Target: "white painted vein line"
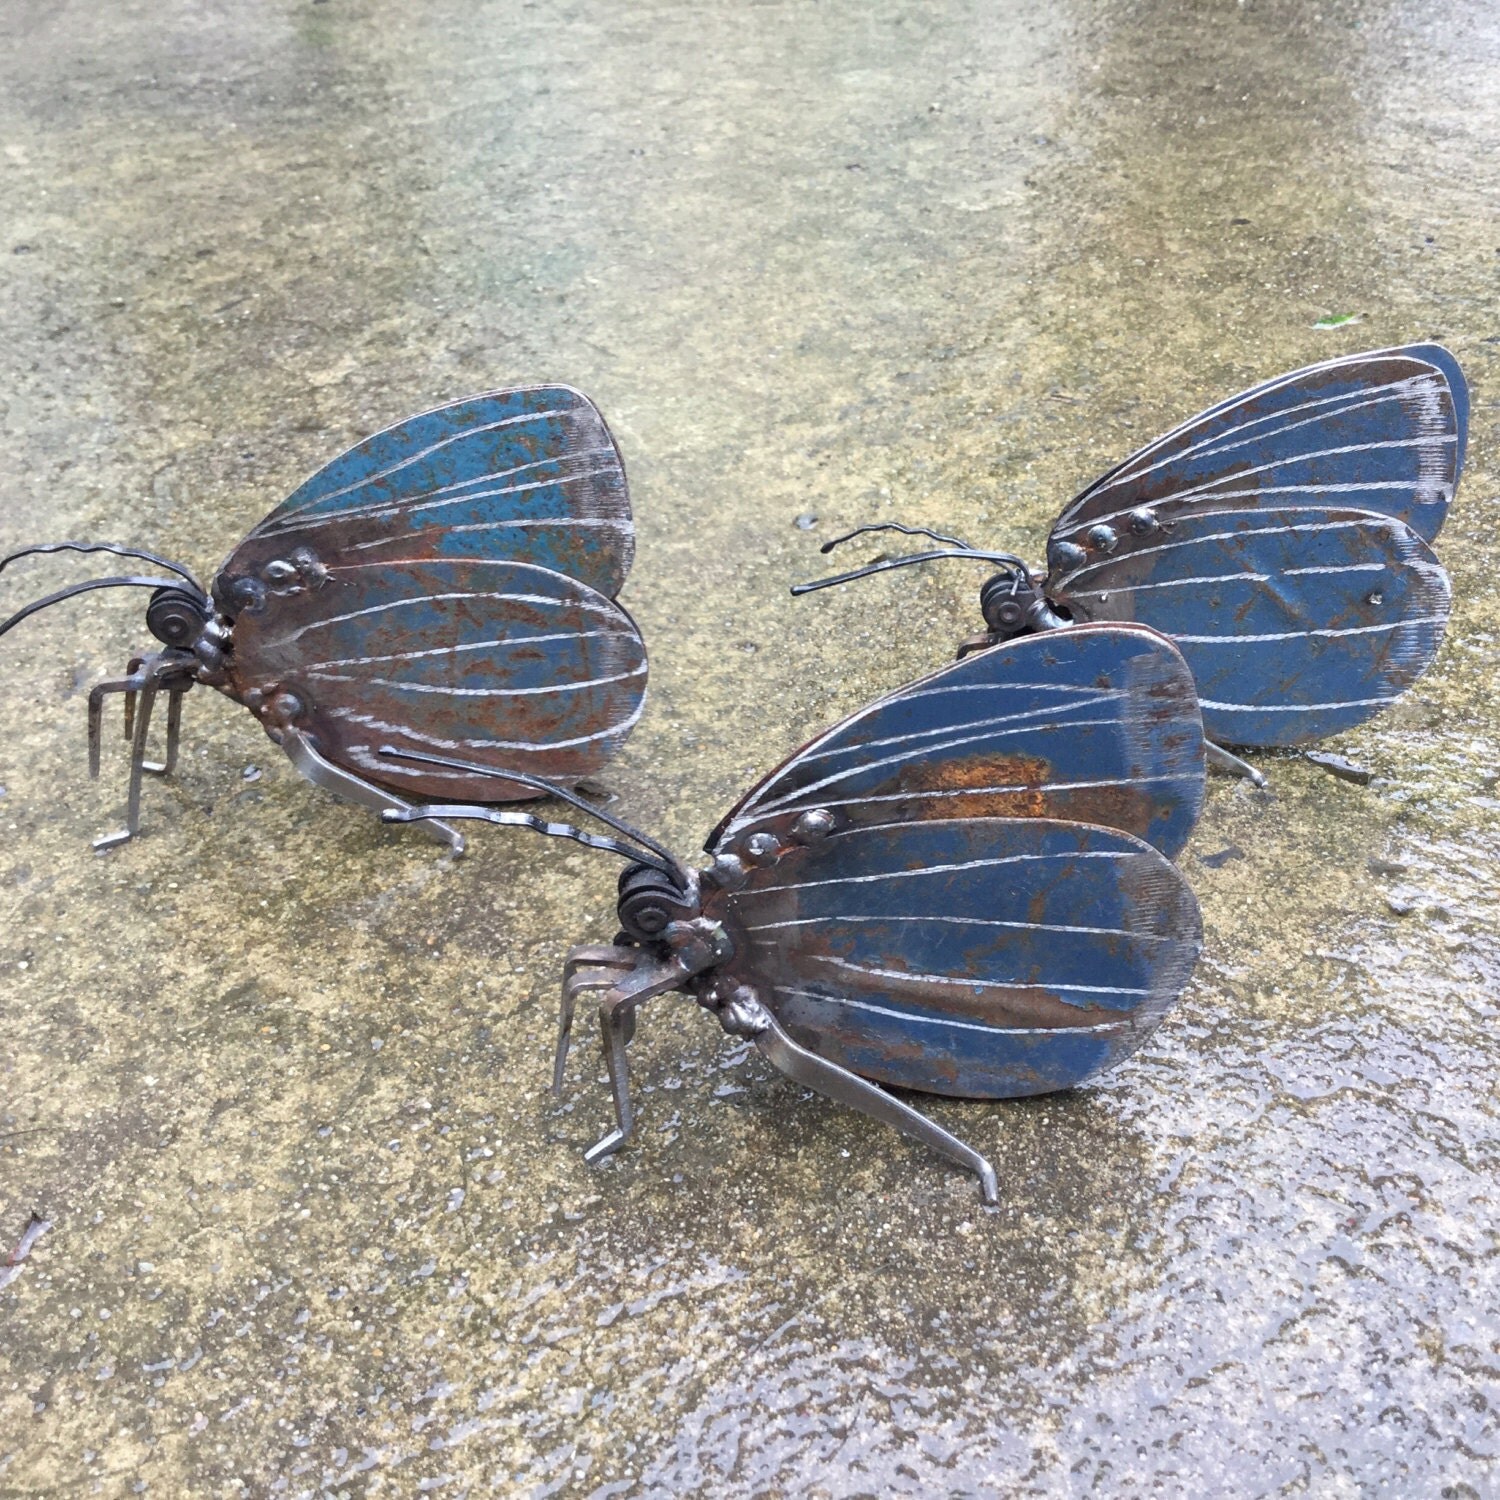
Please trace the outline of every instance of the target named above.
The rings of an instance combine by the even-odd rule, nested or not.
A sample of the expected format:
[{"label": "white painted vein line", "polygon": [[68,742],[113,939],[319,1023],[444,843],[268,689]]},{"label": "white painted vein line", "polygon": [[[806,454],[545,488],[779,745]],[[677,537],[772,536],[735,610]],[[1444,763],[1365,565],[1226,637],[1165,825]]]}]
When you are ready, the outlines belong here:
[{"label": "white painted vein line", "polygon": [[[545,738],[537,741],[507,740],[490,737],[446,739],[421,733],[407,723],[388,723],[353,707],[334,707],[326,711],[330,716],[359,726],[380,737],[379,743],[404,741],[443,750],[508,750],[544,753],[610,740],[624,735],[638,720],[645,704],[642,697],[626,717],[605,728],[589,734],[567,738]],[[380,756],[368,745],[351,745],[346,749],[347,756],[367,768],[378,771],[384,776],[431,776],[431,768],[407,767],[396,761]]]},{"label": "white painted vein line", "polygon": [[392,515],[419,508],[435,512],[485,499],[564,487],[570,484],[616,473],[612,465],[599,469],[560,475],[489,489],[466,489],[460,492],[456,485],[440,491],[423,492],[398,498],[310,514],[305,510],[279,518],[257,530],[257,535],[272,536],[319,528],[332,522]]},{"label": "white painted vein line", "polygon": [[[1165,455],[1149,465],[1121,472],[1120,478],[1140,479],[1165,467],[1191,459],[1216,458],[1249,445],[1257,445],[1284,439],[1288,434],[1322,426],[1360,411],[1371,410],[1391,403],[1414,406],[1418,420],[1430,420],[1441,412],[1436,390],[1423,390],[1421,375],[1387,385],[1323,397],[1275,412],[1262,414],[1204,437],[1173,454]],[[1301,454],[1288,454],[1287,459],[1300,458]]]},{"label": "white painted vein line", "polygon": [[[1366,530],[1378,535],[1384,532],[1399,541],[1404,524],[1394,518],[1371,513],[1363,516],[1289,528],[1282,522],[1268,522],[1258,526],[1234,528],[1181,539],[1164,541],[1136,549],[1117,557],[1109,557],[1081,565],[1064,576],[1057,587],[1063,589],[1090,572],[1166,552],[1227,541],[1242,543],[1251,538],[1262,536],[1282,537],[1292,542],[1324,532],[1348,530]],[[1244,515],[1263,520],[1255,508],[1213,513],[1212,520]]]},{"label": "white painted vein line", "polygon": [[1104,851],[1075,851],[1007,856],[925,866],[913,869],[884,871],[863,875],[839,876],[813,881],[799,881],[792,884],[757,887],[753,893],[756,897],[786,891],[806,891],[819,888],[910,879],[1021,864],[1067,862],[1087,859],[1120,860],[1130,858],[1135,851]]},{"label": "white painted vein line", "polygon": [[1395,701],[1402,696],[1403,689],[1391,695],[1380,697],[1347,699],[1309,704],[1301,703],[1283,703],[1271,705],[1258,705],[1206,700],[1201,700],[1202,707],[1207,710],[1240,713],[1261,713],[1298,714],[1357,706],[1381,706]]},{"label": "white painted vein line", "polygon": [[859,759],[855,763],[804,786],[776,797],[759,800],[756,804],[764,813],[789,802],[818,797],[822,791],[855,777],[865,777],[883,773],[889,774],[896,768],[905,766],[915,761],[923,762],[952,757],[955,753],[969,746],[989,743],[999,737],[988,729],[974,733],[958,735],[939,744],[924,744],[906,752],[877,759]]},{"label": "white painted vein line", "polygon": [[1249,635],[1220,634],[1216,635],[1198,635],[1174,634],[1173,639],[1180,643],[1211,645],[1223,644],[1240,645],[1313,638],[1334,638],[1383,633],[1424,625],[1445,625],[1448,617],[1444,615],[1415,617],[1365,626],[1336,629],[1324,628]]},{"label": "white painted vein line", "polygon": [[983,989],[997,989],[1011,991],[1031,991],[1056,994],[1060,992],[1107,995],[1148,996],[1156,993],[1156,989],[1106,985],[1100,986],[1071,983],[1054,984],[943,974],[934,974],[887,969],[859,964],[836,957],[802,953],[803,960],[829,966],[843,972],[878,980],[890,980],[974,990]]},{"label": "white painted vein line", "polygon": [[[1281,457],[1263,464],[1235,470],[1232,476],[1236,484],[1261,473],[1271,473],[1290,464],[1390,449],[1410,449],[1420,453],[1452,447],[1456,442],[1456,434],[1417,437],[1347,445]],[[1206,494],[1213,494],[1216,486],[1229,476],[1219,474],[1188,487],[1152,497],[1153,506],[1168,503],[1174,506],[1182,505]],[[1091,518],[1090,525],[1115,520],[1130,513],[1137,503]],[[1421,480],[1436,481],[1437,475],[1420,474],[1412,483],[1412,489],[1420,488]]]},{"label": "white painted vein line", "polygon": [[[920,745],[924,741],[943,735],[988,728],[1007,734],[1033,732],[1038,722],[1074,725],[1101,722],[1097,720],[1076,720],[1072,715],[1095,710],[1102,704],[1125,701],[1131,695],[1128,688],[1117,688],[1104,691],[1092,691],[1071,702],[1043,704],[1023,711],[977,719],[962,720],[901,734],[868,739],[858,738],[852,731],[868,718],[864,715],[846,721],[829,732],[829,736],[797,757],[795,764],[802,765],[855,751],[862,754],[904,744]],[[992,694],[1009,697],[1012,691],[1008,686],[989,689]],[[1018,693],[1031,691],[1024,685],[1014,690]]]},{"label": "white painted vein line", "polygon": [[1284,569],[1277,573],[1264,573],[1244,571],[1207,575],[1194,575],[1101,589],[1070,591],[1070,597],[1084,598],[1089,597],[1107,598],[1111,593],[1127,593],[1131,595],[1164,589],[1188,588],[1217,583],[1267,583],[1290,576],[1380,572],[1386,571],[1386,563],[1369,563]]},{"label": "white painted vein line", "polygon": [[[779,807],[819,796],[822,791],[854,778],[865,778],[881,773],[889,774],[895,769],[912,763],[951,758],[956,752],[977,744],[987,744],[1020,734],[1031,735],[1036,726],[1028,725],[997,732],[985,727],[969,734],[947,729],[953,737],[938,743],[922,743],[903,753],[876,759],[861,754],[867,748],[856,744],[846,747],[855,762],[816,781],[776,795],[759,798],[752,804],[763,814]],[[1121,715],[1109,719],[1082,721],[1061,721],[1069,729],[1111,725],[1122,726],[1127,722]],[[765,789],[771,793],[788,777],[782,777]],[[800,759],[787,768],[788,773],[806,763],[806,759]]]},{"label": "white painted vein line", "polygon": [[309,504],[320,503],[352,492],[373,482],[387,478],[451,446],[469,441],[484,434],[569,415],[578,408],[563,407],[536,412],[522,413],[493,422],[464,428],[402,458],[383,469],[366,473],[353,482],[339,489],[319,493]]},{"label": "white painted vein line", "polygon": [[1201,778],[1196,774],[1182,773],[1174,776],[1119,776],[1095,780],[1066,781],[1054,780],[1037,783],[1019,782],[1001,785],[950,789],[913,788],[878,794],[857,794],[836,798],[799,793],[770,805],[757,806],[754,816],[737,817],[729,832],[799,805],[832,809],[891,803],[979,797],[990,795],[1016,795],[1078,791],[1126,786],[1159,787],[1178,784],[1191,785]]},{"label": "white painted vein line", "polygon": [[628,671],[574,682],[555,682],[539,686],[478,688],[414,682],[352,674],[313,672],[308,674],[318,680],[329,682],[354,682],[365,686],[405,693],[433,694],[458,698],[499,698],[559,694],[582,691],[636,678],[645,674],[647,669],[644,662]]},{"label": "white painted vein line", "polygon": [[[457,535],[473,532],[496,532],[550,528],[573,532],[589,529],[607,529],[625,533],[633,532],[633,522],[627,517],[585,517],[563,516],[521,520],[515,519],[485,520],[457,525],[425,525],[396,537],[384,535],[353,544],[351,552],[391,547],[393,543],[410,544],[414,538],[435,531],[445,535]],[[444,559],[448,561],[467,561],[463,556]]]},{"label": "white painted vein line", "polygon": [[460,602],[472,600],[525,603],[555,608],[575,609],[619,619],[618,610],[605,601],[596,604],[586,598],[567,599],[539,594],[457,591],[443,594],[426,594],[407,599],[397,599],[312,621],[283,636],[277,637],[269,644],[282,645],[301,638],[304,634],[355,619],[405,608],[421,608],[437,602]]},{"label": "white painted vein line", "polygon": [[628,632],[604,630],[576,630],[508,637],[483,641],[469,642],[423,650],[325,660],[309,664],[304,670],[321,671],[341,667],[378,664],[384,662],[413,660],[500,648],[532,646],[543,643],[592,639],[619,639],[622,635],[628,637]]},{"label": "white painted vein line", "polygon": [[882,926],[894,923],[912,923],[1007,929],[1092,936],[1121,937],[1145,943],[1178,943],[1179,939],[1173,935],[1133,932],[1128,929],[947,915],[853,915],[839,914],[799,918],[747,925],[745,930],[751,934],[820,925],[842,925],[866,923]]},{"label": "white painted vein line", "polygon": [[1004,723],[1043,716],[1118,698],[1123,689],[1099,689],[1061,683],[1055,680],[1032,682],[991,680],[982,682],[938,683],[919,691],[902,690],[878,700],[834,727],[809,745],[797,759],[801,763],[839,752],[859,726],[897,706],[924,700],[966,693],[980,693],[992,699],[1021,694],[1042,693],[1064,695],[1081,700],[1077,705],[1050,705],[1027,710],[1022,713],[998,716],[987,722]]},{"label": "white painted vein line", "polygon": [[1131,1023],[1128,1014],[1115,1020],[1074,1027],[1022,1027],[991,1025],[944,1016],[916,1014],[845,996],[829,996],[784,985],[773,985],[774,993],[794,998],[802,998],[826,1005],[839,1005],[907,1023],[928,1025],[981,1033],[996,1037],[1074,1037],[1114,1032]]},{"label": "white painted vein line", "polygon": [[[1429,421],[1441,414],[1441,394],[1447,387],[1446,379],[1437,371],[1423,371],[1400,379],[1319,397],[1207,433],[1182,448],[1170,446],[1197,426],[1226,416],[1240,398],[1230,398],[1229,403],[1196,415],[1163,435],[1082,493],[1059,519],[1058,526],[1067,523],[1087,501],[1101,493],[1139,479],[1163,467],[1175,466],[1211,450],[1215,444],[1259,428],[1270,428],[1306,414],[1316,414],[1288,424],[1288,430],[1325,421],[1344,412],[1394,399],[1399,403],[1412,402],[1422,419]],[[1258,392],[1257,401],[1287,388],[1287,381]],[[1253,440],[1260,442],[1269,440],[1264,431]]]}]

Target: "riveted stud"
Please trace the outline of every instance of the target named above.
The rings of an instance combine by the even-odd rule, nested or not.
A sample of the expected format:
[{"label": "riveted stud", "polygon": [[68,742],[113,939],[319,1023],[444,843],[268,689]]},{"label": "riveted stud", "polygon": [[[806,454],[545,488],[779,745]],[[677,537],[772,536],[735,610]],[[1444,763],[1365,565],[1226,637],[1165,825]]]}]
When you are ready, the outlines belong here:
[{"label": "riveted stud", "polygon": [[1147,507],[1139,507],[1129,512],[1127,516],[1128,529],[1133,535],[1140,536],[1147,535],[1159,529],[1160,524],[1154,512]]},{"label": "riveted stud", "polygon": [[728,891],[738,890],[743,886],[748,876],[748,872],[744,863],[738,856],[730,853],[719,853],[715,858],[709,873],[712,880],[719,888]]},{"label": "riveted stud", "polygon": [[1108,554],[1112,553],[1118,545],[1118,535],[1112,527],[1104,524],[1097,524],[1087,532],[1088,543],[1094,550]]},{"label": "riveted stud", "polygon": [[809,810],[800,815],[793,826],[792,835],[797,842],[806,845],[816,843],[827,837],[834,830],[835,820],[833,813],[827,809],[818,808]]},{"label": "riveted stud", "polygon": [[1048,548],[1048,569],[1055,573],[1067,572],[1087,562],[1087,554],[1083,548],[1074,543],[1060,541],[1051,543]]},{"label": "riveted stud", "polygon": [[774,864],[781,854],[781,843],[774,835],[767,832],[759,832],[749,836],[742,845],[742,857],[748,863],[760,868]]}]

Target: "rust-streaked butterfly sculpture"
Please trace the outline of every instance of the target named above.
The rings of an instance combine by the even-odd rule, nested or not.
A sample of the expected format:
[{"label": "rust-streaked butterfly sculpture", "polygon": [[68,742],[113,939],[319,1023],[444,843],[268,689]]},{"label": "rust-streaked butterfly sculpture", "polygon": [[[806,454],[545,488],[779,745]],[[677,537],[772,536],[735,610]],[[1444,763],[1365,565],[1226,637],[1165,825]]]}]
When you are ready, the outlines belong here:
[{"label": "rust-streaked butterfly sculpture", "polygon": [[[1136,621],[1170,635],[1182,649],[1198,684],[1206,734],[1213,745],[1260,748],[1303,745],[1360,724],[1398,697],[1432,663],[1451,608],[1449,580],[1431,549],[1463,469],[1469,410],[1468,386],[1454,356],[1439,345],[1423,344],[1346,356],[1284,374],[1202,411],[1119,464],[1074,498],[1050,529],[1045,570],[915,527],[871,525],[824,545],[823,552],[866,532],[893,529],[936,539],[943,549],[890,559],[792,589],[798,593],[937,558],[969,558],[1001,565],[979,592],[986,632],[965,644],[971,651],[1020,634],[1088,621]],[[1260,774],[1217,748],[1214,759],[1259,781]]]},{"label": "rust-streaked butterfly sculpture", "polygon": [[[518,810],[441,805],[385,814],[388,819],[477,818],[570,838],[631,860],[620,879],[616,942],[575,948],[566,960],[554,1086],[560,1089],[576,1000],[597,993],[617,1126],[586,1154],[593,1161],[617,1151],[634,1130],[625,1053],[640,1004],[673,990],[683,993],[799,1083],[904,1131],[979,1175],[986,1200],[997,1197],[995,1174],[984,1156],[878,1085],[988,1100],[1070,1088],[1136,1050],[1176,1001],[1196,961],[1202,930],[1193,894],[1170,860],[1190,835],[1205,795],[1202,724],[1187,664],[1171,642],[1144,627],[1101,625],[1019,639],[968,657],[881,699],[813,740],[747,793],[708,836],[709,868],[692,869],[651,838],[564,793],[564,799],[608,823],[620,838],[601,837]],[[398,757],[452,771],[477,769],[406,752]]]},{"label": "rust-streaked butterfly sculpture", "polygon": [[[132,763],[125,830],[95,841],[103,849],[137,833],[143,772],[168,773],[177,758],[182,696],[197,682],[211,686],[248,707],[309,781],[375,809],[401,809],[414,799],[465,797],[495,803],[538,795],[526,783],[381,759],[379,744],[488,763],[570,784],[598,770],[641,714],[648,674],[641,633],[615,599],[633,560],[633,530],[623,463],[602,416],[586,396],[561,385],[499,390],[445,405],[374,434],[320,469],[247,535],[205,589],[186,568],[138,548],[70,541],[27,547],[0,561],[0,569],[35,553],[100,552],[144,561],[171,574],[87,579],[30,603],[0,624],[0,636],[42,608],[91,590],[118,586],[150,588],[145,623],[161,647],[130,662],[125,677],[96,684],[89,697],[90,770],[98,776],[103,702],[107,694],[123,693]],[[167,694],[166,754],[160,764],[146,761],[151,708],[160,693]],[[464,841],[451,827],[428,825],[458,853]]]}]

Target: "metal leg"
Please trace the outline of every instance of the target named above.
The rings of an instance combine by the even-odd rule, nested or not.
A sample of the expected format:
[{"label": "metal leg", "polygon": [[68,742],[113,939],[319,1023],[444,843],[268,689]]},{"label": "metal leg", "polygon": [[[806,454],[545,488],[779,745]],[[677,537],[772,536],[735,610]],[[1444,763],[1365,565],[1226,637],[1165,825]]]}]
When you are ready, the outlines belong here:
[{"label": "metal leg", "polygon": [[1268,783],[1265,775],[1242,759],[1209,740],[1205,739],[1204,744],[1208,763],[1231,774],[1250,781],[1253,786],[1261,789]]},{"label": "metal leg", "polygon": [[101,851],[118,846],[134,837],[139,832],[141,790],[146,744],[155,699],[158,689],[154,679],[148,678],[130,694],[126,702],[134,704],[126,821],[125,829],[101,836],[92,841],[94,849]]},{"label": "metal leg", "polygon": [[182,711],[182,699],[192,684],[188,682],[180,685],[172,684],[163,689],[168,695],[167,708],[165,759],[160,762],[142,762],[142,771],[153,775],[168,776],[174,771],[178,760]]},{"label": "metal leg", "polygon": [[127,677],[99,682],[91,689],[88,702],[88,744],[90,777],[95,780],[100,776],[103,701],[106,695],[117,692],[125,694],[126,739],[134,741],[134,708],[135,696],[149,680],[137,661],[132,664]]},{"label": "metal leg", "polygon": [[618,1151],[634,1131],[634,1114],[629,1095],[629,1078],[626,1048],[634,1029],[634,1012],[643,1002],[680,986],[689,977],[689,971],[677,962],[661,964],[648,961],[618,981],[600,1003],[600,1019],[606,1066],[614,1101],[617,1125],[584,1153],[584,1160],[592,1164]]},{"label": "metal leg", "polygon": [[566,1061],[578,995],[611,988],[623,974],[634,968],[640,960],[640,951],[611,945],[576,946],[567,956],[564,964],[558,1038],[555,1051],[552,1090],[555,1096],[561,1096]]},{"label": "metal leg", "polygon": [[977,1174],[985,1203],[993,1205],[999,1201],[995,1171],[984,1157],[925,1116],[863,1078],[802,1048],[789,1037],[769,1011],[763,1012],[766,1025],[752,1037],[757,1046],[775,1067],[797,1082],[839,1102],[867,1114],[924,1143],[942,1155]]},{"label": "metal leg", "polygon": [[[297,769],[307,780],[339,797],[377,811],[395,810],[410,811],[412,805],[394,794],[325,759],[304,734],[294,729],[288,729],[283,732],[282,747]],[[456,858],[463,856],[466,846],[465,838],[450,825],[435,819],[423,819],[419,825],[433,837],[447,844]]]}]

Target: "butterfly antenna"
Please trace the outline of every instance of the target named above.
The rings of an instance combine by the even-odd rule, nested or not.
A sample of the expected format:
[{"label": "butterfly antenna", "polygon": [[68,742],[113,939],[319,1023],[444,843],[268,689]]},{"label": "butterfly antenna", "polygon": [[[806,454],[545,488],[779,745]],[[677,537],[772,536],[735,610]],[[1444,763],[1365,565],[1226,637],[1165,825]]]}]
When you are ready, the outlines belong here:
[{"label": "butterfly antenna", "polygon": [[[179,588],[180,584],[175,579],[143,576],[120,576],[85,581],[60,590],[28,604],[0,623],[0,637],[5,634],[28,617],[52,605],[86,592],[110,587]],[[205,594],[201,599],[205,606],[209,603]]]},{"label": "butterfly antenna", "polygon": [[911,536],[923,536],[947,546],[969,551],[974,550],[968,543],[924,527],[916,527],[894,522],[864,524],[820,546],[820,553],[827,554],[837,547],[862,535],[875,532],[894,531]]},{"label": "butterfly antenna", "polygon": [[86,553],[100,552],[145,561],[174,573],[188,584],[194,592],[207,602],[208,593],[187,568],[151,552],[118,544],[66,540],[58,542],[29,546],[0,559],[0,572],[15,561],[29,556],[51,554],[67,551]]},{"label": "butterfly antenna", "polygon": [[965,547],[955,549],[943,549],[885,559],[845,573],[791,586],[791,594],[795,596],[838,585],[883,572],[932,561],[954,558],[977,560],[994,564],[1025,578],[1030,576],[1026,562],[1014,555]]},{"label": "butterfly antenna", "polygon": [[587,847],[601,849],[658,870],[683,891],[691,890],[694,875],[675,855],[645,833],[589,803],[569,789],[527,772],[470,762],[384,745],[377,751],[381,756],[450,770],[514,782],[555,797],[615,830],[629,843],[588,833],[570,824],[552,822],[524,812],[472,804],[430,805],[385,811],[382,816],[386,822],[408,822],[431,818],[469,818],[509,826],[527,827],[548,836],[566,838]]}]

